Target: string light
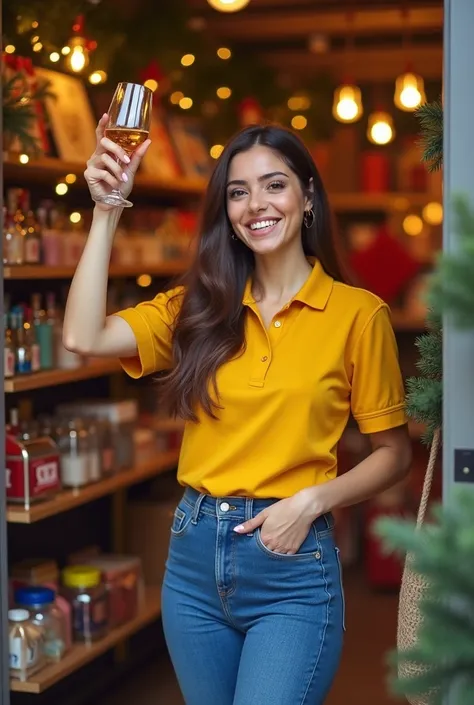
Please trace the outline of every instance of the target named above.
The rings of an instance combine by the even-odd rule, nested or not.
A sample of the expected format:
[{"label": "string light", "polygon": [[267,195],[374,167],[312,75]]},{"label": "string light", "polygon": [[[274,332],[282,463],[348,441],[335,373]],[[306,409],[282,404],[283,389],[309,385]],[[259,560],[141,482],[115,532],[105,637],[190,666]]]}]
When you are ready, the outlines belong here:
[{"label": "string light", "polygon": [[43,46],[44,45],[40,42],[38,42],[34,44],[33,47],[32,46],[34,52],[39,52],[42,50]]},{"label": "string light", "polygon": [[235,12],[239,11],[244,8],[249,4],[250,0],[207,0],[209,5],[213,8],[221,12]]},{"label": "string light", "polygon": [[414,237],[420,235],[423,229],[423,221],[418,215],[412,214],[406,216],[403,221],[403,229],[407,235]]},{"label": "string light", "polygon": [[191,66],[195,61],[195,56],[192,54],[186,54],[182,56],[181,60],[181,64],[186,67]]},{"label": "string light", "polygon": [[408,72],[399,76],[396,80],[394,98],[394,102],[397,108],[406,112],[414,112],[422,103],[426,102],[426,96],[424,88],[424,82],[422,77],[413,73]]},{"label": "string light", "polygon": [[227,99],[231,96],[232,92],[230,88],[226,86],[222,86],[217,89],[216,93],[219,98],[223,100]]},{"label": "string light", "polygon": [[217,51],[217,55],[220,59],[225,60],[227,60],[231,58],[232,54],[231,50],[229,48],[225,47],[220,47]]},{"label": "string light", "polygon": [[78,73],[82,71],[89,64],[89,54],[88,50],[85,46],[85,40],[81,37],[74,37],[70,43],[71,52],[67,56],[67,65],[73,72]]},{"label": "string light", "polygon": [[311,102],[308,96],[302,95],[295,95],[289,99],[287,104],[289,109],[293,111],[299,111],[308,110],[311,106]]},{"label": "string light", "polygon": [[363,115],[363,110],[360,87],[350,84],[343,84],[336,89],[334,93],[333,109],[332,112],[335,119],[343,123],[352,123],[357,121]]},{"label": "string light", "polygon": [[5,52],[8,54],[12,54],[16,51],[16,47],[14,45],[10,44],[5,47]]},{"label": "string light", "polygon": [[308,122],[306,117],[302,115],[296,115],[291,119],[291,124],[294,129],[300,130],[304,129],[307,125],[307,121]]},{"label": "string light", "polygon": [[391,142],[395,135],[392,117],[387,113],[383,111],[376,111],[369,116],[368,122],[367,137],[372,143],[380,145],[385,145]]},{"label": "string light", "polygon": [[224,149],[224,146],[220,144],[215,144],[217,145],[213,145],[210,149],[210,156],[214,159],[218,159],[222,153]]},{"label": "string light", "polygon": [[184,110],[190,109],[192,107],[193,103],[192,99],[189,97],[184,97],[180,99],[179,104],[180,108]]},{"label": "string light", "polygon": [[429,202],[423,209],[422,214],[423,218],[427,224],[432,225],[440,225],[443,220],[443,207],[441,203],[437,202]]},{"label": "string light", "polygon": [[170,96],[170,102],[173,104],[178,105],[180,102],[185,96],[184,95],[181,91],[174,91]]},{"label": "string light", "polygon": [[31,38],[31,43],[34,44],[38,42],[40,38],[38,37],[40,36],[36,35]]},{"label": "string light", "polygon": [[99,70],[92,73],[89,77],[89,82],[94,85],[97,85],[106,81],[107,80],[107,76],[106,72],[102,71]]},{"label": "string light", "polygon": [[152,277],[148,274],[143,274],[139,276],[138,276],[136,280],[137,285],[143,288],[145,288],[151,285],[152,281]]},{"label": "string light", "polygon": [[29,156],[26,154],[20,154],[19,157],[19,162],[22,164],[27,164],[29,161]]},{"label": "string light", "polygon": [[65,46],[61,49],[61,53],[65,56],[69,55],[71,51],[71,49],[69,46]]},{"label": "string light", "polygon": [[34,29],[38,28],[39,24],[39,22],[37,21],[33,21],[31,27]]},{"label": "string light", "polygon": [[60,54],[57,52],[52,52],[49,57],[51,62],[55,63],[59,61],[60,59]]},{"label": "string light", "polygon": [[63,183],[59,183],[56,187],[55,190],[56,194],[61,196],[66,194],[68,192],[68,188],[67,184]]},{"label": "string light", "polygon": [[81,214],[78,212],[74,212],[70,214],[69,218],[72,223],[76,224],[80,222],[82,218]]},{"label": "string light", "polygon": [[77,177],[75,174],[71,173],[67,175],[66,174],[65,181],[68,184],[73,184],[77,181]]},{"label": "string light", "polygon": [[159,87],[159,82],[154,79],[148,79],[144,82],[144,86],[148,88],[154,93]]}]

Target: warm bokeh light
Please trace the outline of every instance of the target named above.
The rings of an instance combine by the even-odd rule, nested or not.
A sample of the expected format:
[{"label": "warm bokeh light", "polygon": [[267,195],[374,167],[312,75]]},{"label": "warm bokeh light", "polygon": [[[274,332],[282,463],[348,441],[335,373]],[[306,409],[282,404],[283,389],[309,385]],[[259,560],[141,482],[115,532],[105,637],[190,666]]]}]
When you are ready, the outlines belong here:
[{"label": "warm bokeh light", "polygon": [[32,46],[33,51],[37,53],[41,51],[43,47],[43,45],[41,42],[37,42]]},{"label": "warm bokeh light", "polygon": [[222,153],[224,148],[224,146],[220,144],[215,144],[217,145],[213,145],[210,149],[210,156],[214,159],[218,159]]},{"label": "warm bokeh light", "polygon": [[231,50],[229,48],[225,47],[220,47],[217,51],[217,55],[220,59],[225,60],[227,60],[231,58],[232,54]]},{"label": "warm bokeh light", "polygon": [[139,276],[138,276],[136,280],[137,285],[143,288],[145,288],[151,285],[152,281],[152,277],[148,274],[143,274]]},{"label": "warm bokeh light", "polygon": [[4,49],[7,54],[12,54],[14,53],[16,49],[14,45],[10,44],[4,47],[6,48]]},{"label": "warm bokeh light", "polygon": [[180,99],[179,104],[180,108],[184,110],[190,109],[191,108],[193,104],[193,100],[189,97],[184,97]]},{"label": "warm bokeh light", "polygon": [[250,0],[207,0],[208,4],[213,8],[221,12],[236,12],[243,9],[249,4]]},{"label": "warm bokeh light", "polygon": [[338,87],[334,93],[333,107],[332,112],[335,119],[343,123],[352,123],[360,119],[363,113],[363,108],[360,87],[353,85],[345,84]]},{"label": "warm bokeh light", "polygon": [[414,214],[410,214],[404,218],[402,226],[405,233],[410,236],[416,236],[420,235],[423,229],[423,221],[419,216]]},{"label": "warm bokeh light", "polygon": [[61,53],[65,56],[70,54],[71,50],[72,49],[68,46],[64,46],[61,50]]},{"label": "warm bokeh light", "polygon": [[392,117],[387,113],[382,111],[378,111],[371,114],[368,119],[367,138],[374,144],[385,145],[391,142],[395,135]]},{"label": "warm bokeh light", "polygon": [[82,218],[81,214],[78,212],[74,212],[70,214],[69,218],[72,223],[76,224],[80,222]]},{"label": "warm bokeh light", "polygon": [[20,154],[19,159],[20,163],[23,164],[27,164],[29,161],[29,157],[28,155],[23,153],[24,154]]},{"label": "warm bokeh light", "polygon": [[395,105],[401,110],[408,112],[414,112],[421,104],[426,102],[426,97],[423,78],[417,74],[411,73],[404,73],[396,79],[394,98]]},{"label": "warm bokeh light", "polygon": [[429,202],[423,209],[422,214],[423,218],[427,224],[432,225],[440,225],[443,220],[443,207],[441,203],[437,202]]},{"label": "warm bokeh light", "polygon": [[181,64],[186,67],[191,66],[195,61],[195,56],[192,54],[185,54],[181,59]]},{"label": "warm bokeh light", "polygon": [[185,96],[184,95],[181,91],[174,91],[170,96],[170,102],[173,104],[178,105],[180,102]]},{"label": "warm bokeh light", "polygon": [[230,88],[226,86],[222,86],[217,89],[216,93],[219,98],[223,100],[227,99],[231,96],[232,92]]},{"label": "warm bokeh light", "polygon": [[296,115],[291,119],[291,124],[294,129],[300,130],[304,129],[307,125],[307,121],[308,122],[306,117],[302,115]]},{"label": "warm bokeh light", "polygon": [[94,71],[89,77],[89,82],[94,85],[97,85],[106,81],[107,77],[107,76],[106,72],[100,70],[98,71]]},{"label": "warm bokeh light", "polygon": [[299,111],[308,110],[311,106],[311,102],[308,96],[302,95],[295,95],[289,99],[287,104],[289,109],[293,111]]},{"label": "warm bokeh light", "polygon": [[154,79],[148,79],[144,82],[144,86],[151,90],[152,92],[156,92],[156,91],[159,87],[159,82]]},{"label": "warm bokeh light", "polygon": [[71,173],[67,175],[66,174],[65,180],[67,184],[73,184],[77,181],[77,177],[75,174]]},{"label": "warm bokeh light", "polygon": [[49,57],[51,62],[56,63],[60,60],[61,56],[58,52],[52,52]]},{"label": "warm bokeh light", "polygon": [[63,183],[61,183],[57,185],[55,190],[57,195],[64,195],[68,192],[68,188],[67,184]]}]

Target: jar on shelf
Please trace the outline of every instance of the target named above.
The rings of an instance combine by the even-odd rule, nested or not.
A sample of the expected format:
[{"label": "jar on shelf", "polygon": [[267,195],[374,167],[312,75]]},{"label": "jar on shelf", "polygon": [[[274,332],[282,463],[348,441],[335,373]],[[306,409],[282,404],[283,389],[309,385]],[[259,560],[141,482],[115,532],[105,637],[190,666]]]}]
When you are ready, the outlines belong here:
[{"label": "jar on shelf", "polygon": [[84,427],[86,428],[88,436],[89,456],[89,478],[90,482],[95,482],[101,479],[102,475],[102,463],[99,428],[96,422],[91,419],[84,419]]},{"label": "jar on shelf", "polygon": [[89,437],[88,431],[81,419],[77,418],[66,421],[58,430],[58,444],[61,456],[61,477],[63,486],[76,489],[85,486],[91,481],[90,472],[90,460]]},{"label": "jar on shelf", "polygon": [[69,601],[72,607],[73,637],[75,641],[89,644],[105,636],[108,630],[108,608],[106,588],[102,581],[100,570],[94,567],[77,565],[64,568],[62,575],[62,580],[64,588],[64,595]]},{"label": "jar on shelf", "polygon": [[29,610],[17,608],[15,609],[10,609],[8,613],[9,627],[9,654],[10,676],[23,682],[27,681],[30,676],[42,668],[45,662],[43,645],[44,641],[43,632],[41,628],[34,624],[31,620]]},{"label": "jar on shelf", "polygon": [[56,662],[61,660],[66,650],[66,641],[67,627],[62,613],[55,603],[55,591],[47,587],[37,586],[26,586],[16,589],[14,597],[17,607],[29,610],[31,622],[43,630],[44,644],[44,654],[48,660]]}]

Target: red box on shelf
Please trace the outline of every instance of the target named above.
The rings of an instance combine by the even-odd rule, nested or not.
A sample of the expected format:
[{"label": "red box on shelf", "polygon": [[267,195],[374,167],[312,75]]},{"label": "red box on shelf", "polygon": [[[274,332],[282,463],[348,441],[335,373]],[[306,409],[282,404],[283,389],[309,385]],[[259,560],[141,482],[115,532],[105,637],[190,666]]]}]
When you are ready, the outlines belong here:
[{"label": "red box on shelf", "polygon": [[60,473],[60,458],[58,448],[52,439],[46,437],[25,441],[20,441],[13,436],[6,434],[6,494],[8,502],[22,503],[27,510],[33,502],[51,497],[61,490]]}]

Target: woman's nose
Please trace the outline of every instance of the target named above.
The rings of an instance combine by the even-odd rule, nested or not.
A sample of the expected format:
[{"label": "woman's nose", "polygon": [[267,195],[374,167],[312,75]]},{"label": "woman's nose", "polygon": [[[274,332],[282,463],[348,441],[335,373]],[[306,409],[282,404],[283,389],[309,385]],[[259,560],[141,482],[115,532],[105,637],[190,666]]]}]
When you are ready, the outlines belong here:
[{"label": "woman's nose", "polygon": [[251,194],[249,202],[249,208],[253,213],[258,212],[266,209],[267,205],[264,198],[263,194],[257,194]]}]

